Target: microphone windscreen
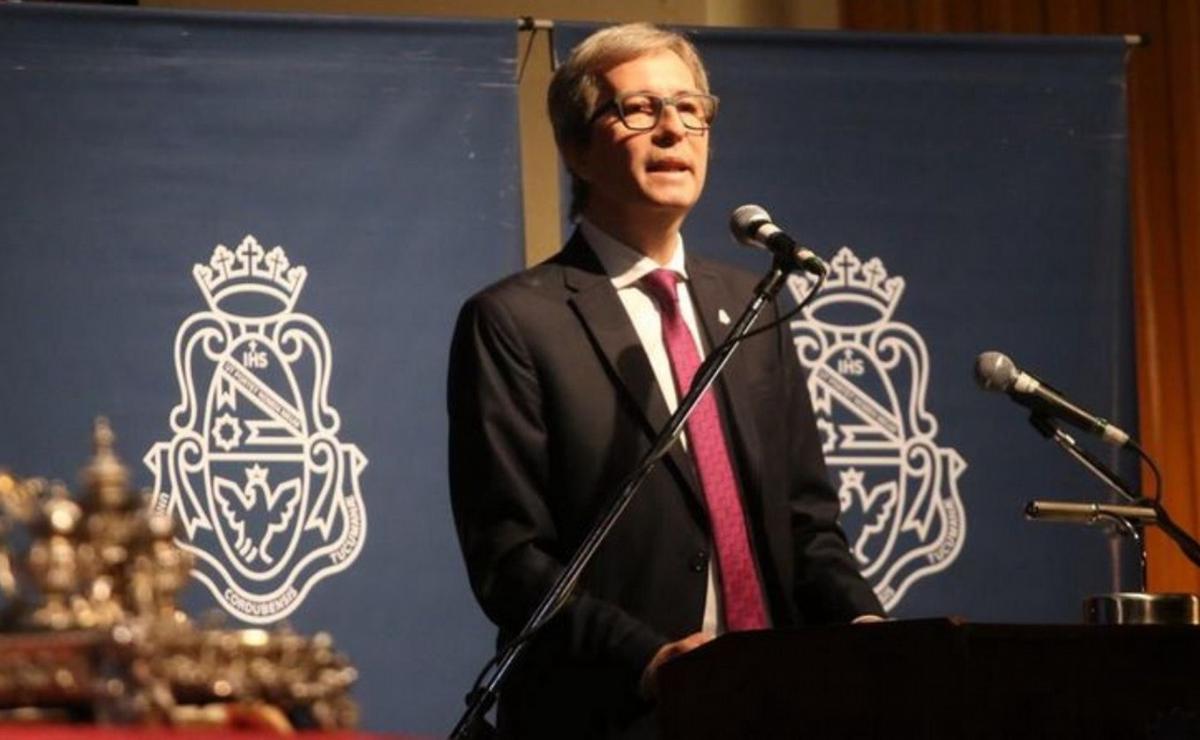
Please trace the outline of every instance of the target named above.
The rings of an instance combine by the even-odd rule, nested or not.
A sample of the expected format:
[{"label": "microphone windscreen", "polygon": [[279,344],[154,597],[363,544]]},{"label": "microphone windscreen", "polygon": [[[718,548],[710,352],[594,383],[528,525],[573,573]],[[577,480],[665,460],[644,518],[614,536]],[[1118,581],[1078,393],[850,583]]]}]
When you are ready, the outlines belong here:
[{"label": "microphone windscreen", "polygon": [[730,229],[735,239],[744,244],[753,239],[762,224],[772,222],[768,212],[760,206],[748,203],[737,208],[732,213],[730,219]]},{"label": "microphone windscreen", "polygon": [[1015,365],[1007,355],[996,351],[987,351],[978,355],[975,365],[975,378],[978,385],[985,390],[1006,392],[1012,387],[1019,373]]}]

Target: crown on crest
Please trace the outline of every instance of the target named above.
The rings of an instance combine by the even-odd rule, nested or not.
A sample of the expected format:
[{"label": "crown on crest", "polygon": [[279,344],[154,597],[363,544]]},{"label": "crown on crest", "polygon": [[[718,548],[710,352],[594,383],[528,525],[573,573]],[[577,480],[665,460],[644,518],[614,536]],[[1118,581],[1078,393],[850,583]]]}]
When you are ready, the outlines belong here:
[{"label": "crown on crest", "polygon": [[252,235],[247,235],[234,251],[221,244],[215,248],[208,265],[196,264],[193,268],[193,275],[209,306],[215,311],[227,313],[239,313],[229,308],[229,300],[237,296],[264,296],[279,303],[279,308],[266,313],[275,315],[292,311],[306,279],[307,271],[303,266],[291,266],[282,246],[275,246],[267,253]]},{"label": "crown on crest", "polygon": [[[890,320],[904,292],[905,282],[901,276],[889,277],[883,262],[875,256],[864,264],[849,247],[843,246],[829,262],[829,272],[822,291],[804,311],[808,319],[819,319],[819,315],[834,305],[857,304],[873,316],[864,322],[861,318],[850,322],[865,324]],[[806,282],[816,279],[805,276]],[[846,323],[844,316],[843,320],[831,323]],[[812,284],[804,287],[805,293]]]}]

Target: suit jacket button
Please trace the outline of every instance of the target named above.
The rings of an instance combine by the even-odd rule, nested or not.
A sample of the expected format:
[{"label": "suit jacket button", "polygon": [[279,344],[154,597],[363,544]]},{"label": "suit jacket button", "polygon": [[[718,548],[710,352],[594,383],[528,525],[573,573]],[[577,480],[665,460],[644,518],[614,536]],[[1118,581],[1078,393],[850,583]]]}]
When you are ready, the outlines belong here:
[{"label": "suit jacket button", "polygon": [[703,551],[698,551],[689,559],[688,564],[690,570],[697,573],[706,571],[708,555]]}]

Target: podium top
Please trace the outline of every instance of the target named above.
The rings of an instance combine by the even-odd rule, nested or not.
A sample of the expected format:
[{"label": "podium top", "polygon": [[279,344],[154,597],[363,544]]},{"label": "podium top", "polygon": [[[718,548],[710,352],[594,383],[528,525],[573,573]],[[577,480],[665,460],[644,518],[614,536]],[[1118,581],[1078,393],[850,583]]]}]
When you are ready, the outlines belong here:
[{"label": "podium top", "polygon": [[1132,625],[992,624],[942,618],[852,625],[834,625],[727,634],[664,665],[660,671],[659,717],[663,740],[749,737],[764,740],[804,737],[837,738],[906,737],[920,738],[1105,737],[1144,737],[1153,723],[1195,719],[1200,738],[1200,628],[1183,625]]}]

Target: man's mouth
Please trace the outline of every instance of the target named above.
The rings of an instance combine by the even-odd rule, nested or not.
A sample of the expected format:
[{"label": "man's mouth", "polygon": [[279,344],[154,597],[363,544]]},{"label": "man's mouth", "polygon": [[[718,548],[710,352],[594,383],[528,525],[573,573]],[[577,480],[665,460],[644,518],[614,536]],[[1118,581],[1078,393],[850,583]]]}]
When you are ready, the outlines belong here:
[{"label": "man's mouth", "polygon": [[652,173],[661,172],[690,172],[691,168],[685,160],[670,158],[650,161],[647,166],[647,171]]}]

